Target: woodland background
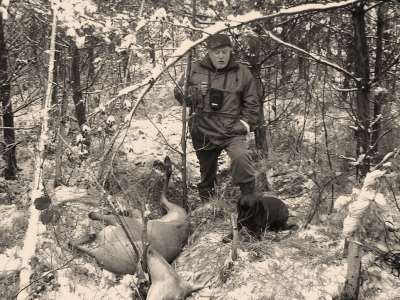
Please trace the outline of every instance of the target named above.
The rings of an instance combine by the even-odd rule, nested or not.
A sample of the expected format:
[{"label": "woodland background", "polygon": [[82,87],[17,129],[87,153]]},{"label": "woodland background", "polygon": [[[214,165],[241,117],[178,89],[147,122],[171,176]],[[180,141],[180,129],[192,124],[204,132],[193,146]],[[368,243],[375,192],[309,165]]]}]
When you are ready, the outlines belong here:
[{"label": "woodland background", "polygon": [[[390,272],[400,271],[398,227],[400,210],[397,200],[400,186],[399,167],[400,1],[248,1],[244,0],[228,1],[134,1],[78,1],[0,0],[0,97],[2,104],[2,178],[0,182],[0,198],[2,221],[0,234],[0,298],[10,299],[21,290],[29,297],[51,299],[67,285],[76,291],[83,278],[90,277],[87,261],[75,263],[68,255],[66,240],[86,230],[87,206],[71,207],[57,206],[40,213],[34,207],[35,200],[50,198],[57,187],[74,187],[89,190],[100,207],[144,208],[157,217],[160,176],[151,166],[167,154],[172,157],[175,167],[171,195],[192,214],[196,234],[203,237],[219,228],[226,233],[229,229],[229,215],[238,196],[237,188],[231,186],[226,158],[222,159],[218,197],[204,208],[197,198],[198,165],[187,138],[186,113],[175,100],[172,92],[178,79],[192,61],[199,59],[205,53],[202,43],[209,34],[225,31],[233,40],[235,58],[249,66],[263,95],[258,128],[250,140],[258,170],[258,190],[273,192],[287,202],[301,230],[290,237],[270,236],[255,246],[242,245],[242,261],[252,254],[259,260],[279,259],[278,248],[297,249],[302,253],[296,258],[287,252],[281,253],[288,264],[273,267],[287,270],[297,259],[307,265],[318,256],[328,266],[346,266],[346,259],[342,257],[344,237],[353,237],[356,256],[370,257],[356,269],[356,283],[352,284],[344,269],[323,281],[325,287],[337,277],[341,278],[334,288],[324,294],[317,284],[313,286],[321,293],[307,294],[309,287],[299,284],[303,279],[293,279],[293,293],[276,290],[261,291],[256,283],[244,295],[235,289],[242,285],[246,263],[229,269],[222,263],[218,279],[210,288],[217,299],[254,299],[330,299],[348,283],[361,299],[398,299],[399,279]],[[368,197],[368,208],[360,213],[352,224],[338,208]],[[68,266],[72,273],[63,277],[59,274],[46,283],[42,274],[56,273],[59,265]],[[104,276],[97,271],[94,281],[102,279],[104,290],[120,282],[104,282]],[[365,179],[375,171],[382,172],[371,181]],[[88,294],[76,299],[102,299]],[[176,267],[184,275],[183,264],[178,261]],[[314,243],[320,244],[320,251],[314,254]],[[270,279],[276,285],[284,279]],[[205,226],[212,219],[214,227]],[[129,293],[138,290],[130,285]],[[22,289],[30,282],[30,289]]]}]

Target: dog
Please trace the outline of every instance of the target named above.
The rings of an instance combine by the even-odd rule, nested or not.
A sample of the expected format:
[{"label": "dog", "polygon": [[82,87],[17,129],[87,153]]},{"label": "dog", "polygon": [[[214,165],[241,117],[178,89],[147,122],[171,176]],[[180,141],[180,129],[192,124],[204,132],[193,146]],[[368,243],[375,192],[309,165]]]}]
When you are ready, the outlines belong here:
[{"label": "dog", "polygon": [[266,194],[251,194],[242,196],[237,206],[238,214],[238,229],[245,228],[256,237],[260,237],[266,230],[283,230],[291,228],[292,226],[287,224],[289,216],[289,211],[287,206],[280,198]]}]

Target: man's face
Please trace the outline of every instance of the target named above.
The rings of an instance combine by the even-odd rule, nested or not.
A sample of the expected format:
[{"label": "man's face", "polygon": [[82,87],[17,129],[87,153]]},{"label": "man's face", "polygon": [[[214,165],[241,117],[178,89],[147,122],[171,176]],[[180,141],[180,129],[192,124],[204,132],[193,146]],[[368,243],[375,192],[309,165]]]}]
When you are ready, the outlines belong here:
[{"label": "man's face", "polygon": [[215,68],[217,69],[221,69],[225,68],[228,64],[230,59],[232,48],[228,46],[224,47],[221,47],[213,49],[208,49],[208,53],[211,61]]}]

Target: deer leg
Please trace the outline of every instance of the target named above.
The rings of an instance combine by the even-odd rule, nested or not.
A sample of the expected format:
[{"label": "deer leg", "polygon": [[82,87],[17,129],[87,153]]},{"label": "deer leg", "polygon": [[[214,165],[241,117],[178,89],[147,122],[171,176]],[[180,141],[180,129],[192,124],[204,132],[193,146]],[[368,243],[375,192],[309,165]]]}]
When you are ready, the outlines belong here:
[{"label": "deer leg", "polygon": [[[80,246],[84,244],[87,244],[92,242],[96,239],[97,235],[96,233],[89,233],[91,234],[86,234],[74,241],[69,241],[68,244],[69,248],[72,249],[77,249],[82,251],[81,247]],[[86,252],[88,251],[83,251]]]},{"label": "deer leg", "polygon": [[92,249],[85,246],[84,246],[77,244],[71,244],[73,248],[74,249],[89,255],[92,256],[93,256]]},{"label": "deer leg", "polygon": [[94,212],[90,212],[88,216],[91,220],[95,220],[104,222],[106,226],[107,225],[118,225],[118,222],[116,218],[113,214],[109,214],[107,215],[99,213]]}]

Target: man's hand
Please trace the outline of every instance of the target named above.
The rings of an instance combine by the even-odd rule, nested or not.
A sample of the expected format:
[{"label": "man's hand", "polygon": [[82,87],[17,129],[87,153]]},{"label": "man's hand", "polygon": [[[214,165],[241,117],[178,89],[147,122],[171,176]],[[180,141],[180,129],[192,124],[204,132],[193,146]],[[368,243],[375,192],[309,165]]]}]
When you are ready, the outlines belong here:
[{"label": "man's hand", "polygon": [[246,135],[250,132],[250,128],[248,124],[244,121],[242,120],[238,120],[240,121],[236,122],[232,128],[231,132],[234,134],[239,135]]}]

